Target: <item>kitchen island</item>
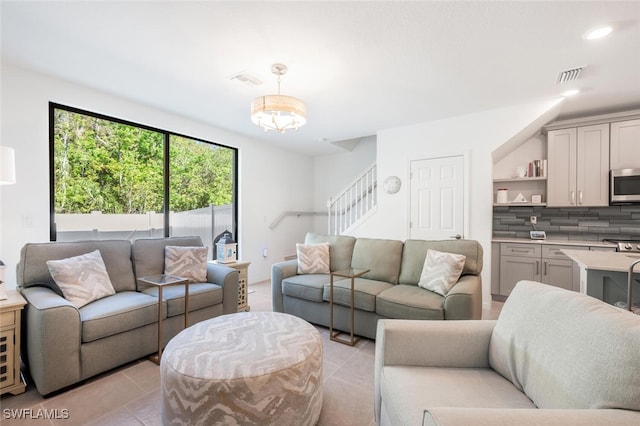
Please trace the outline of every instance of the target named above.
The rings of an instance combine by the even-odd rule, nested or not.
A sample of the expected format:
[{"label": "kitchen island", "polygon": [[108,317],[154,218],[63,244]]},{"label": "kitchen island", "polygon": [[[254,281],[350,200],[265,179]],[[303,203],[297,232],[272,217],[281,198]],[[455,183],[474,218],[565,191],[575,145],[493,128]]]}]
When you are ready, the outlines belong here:
[{"label": "kitchen island", "polygon": [[[587,294],[611,304],[622,303],[627,304],[628,279],[629,269],[632,263],[640,258],[638,255],[615,252],[603,252],[563,249],[563,253],[574,261],[580,267],[580,292]],[[632,281],[633,289],[633,304],[640,304],[640,283],[638,274],[640,274],[640,263],[634,267],[634,277]]]}]

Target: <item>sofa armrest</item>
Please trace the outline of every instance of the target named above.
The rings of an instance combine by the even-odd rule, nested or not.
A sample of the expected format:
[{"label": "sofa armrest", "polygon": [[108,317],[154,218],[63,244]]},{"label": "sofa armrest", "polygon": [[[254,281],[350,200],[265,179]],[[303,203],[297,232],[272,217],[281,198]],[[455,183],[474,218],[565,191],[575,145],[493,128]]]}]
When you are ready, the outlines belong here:
[{"label": "sofa armrest", "polygon": [[431,321],[388,319],[380,319],[377,324],[374,374],[375,412],[376,420],[380,420],[381,396],[380,383],[383,366],[403,365],[433,367],[474,368],[489,368],[489,345],[492,332],[496,321]]},{"label": "sofa armrest", "polygon": [[283,312],[283,305],[282,281],[287,278],[296,275],[298,266],[297,259],[293,259],[286,261],[280,262],[272,265],[271,272],[272,309],[275,312]]},{"label": "sofa armrest", "polygon": [[564,426],[568,425],[593,426],[608,424],[619,426],[626,425],[630,426],[640,424],[640,412],[627,410],[607,409],[517,409],[479,408],[438,407],[425,410],[423,422],[423,426],[465,426],[469,425],[480,426],[508,425],[529,426],[543,425],[548,426]]},{"label": "sofa armrest", "polygon": [[450,320],[466,320],[471,319],[476,320],[480,320],[482,315],[482,284],[480,275],[463,275],[447,294],[444,301],[444,311],[445,319]]},{"label": "sofa armrest", "polygon": [[233,268],[211,262],[207,262],[207,282],[219,285],[223,288],[223,314],[235,313],[237,312],[238,304],[239,282],[239,271]]},{"label": "sofa armrest", "polygon": [[79,310],[71,303],[47,287],[34,286],[19,289],[28,303],[25,308],[24,317],[24,346],[23,351],[27,354],[25,362],[39,392],[44,395],[77,382],[81,380],[81,320]]}]

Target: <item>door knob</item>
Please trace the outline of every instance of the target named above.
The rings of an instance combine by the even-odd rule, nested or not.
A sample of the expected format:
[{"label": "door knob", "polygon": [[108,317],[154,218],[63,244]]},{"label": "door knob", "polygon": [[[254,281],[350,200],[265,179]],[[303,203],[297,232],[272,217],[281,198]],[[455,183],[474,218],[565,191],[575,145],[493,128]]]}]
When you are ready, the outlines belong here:
[{"label": "door knob", "polygon": [[462,239],[462,236],[459,234],[454,235],[456,236],[450,236],[450,238],[454,238],[458,240]]}]

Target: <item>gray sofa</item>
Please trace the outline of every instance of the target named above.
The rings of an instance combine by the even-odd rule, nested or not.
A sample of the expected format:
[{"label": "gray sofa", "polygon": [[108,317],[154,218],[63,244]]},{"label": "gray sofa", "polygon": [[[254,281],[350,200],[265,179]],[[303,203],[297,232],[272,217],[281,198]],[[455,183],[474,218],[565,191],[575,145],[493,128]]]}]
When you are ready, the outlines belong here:
[{"label": "gray sofa", "polygon": [[[27,244],[22,248],[17,273],[18,289],[28,302],[23,314],[23,359],[39,392],[46,395],[128,362],[141,358],[157,351],[157,331],[158,311],[157,288],[140,288],[136,278],[164,273],[164,246],[203,246],[199,237],[174,237],[169,238],[138,239],[132,242],[124,240],[37,243]],[[65,299],[49,272],[46,261],[81,255],[99,249],[116,293],[78,308]],[[207,263],[207,283],[193,283],[189,285],[189,324],[220,315],[237,311],[238,295],[238,271],[224,266]],[[163,346],[184,327],[184,285],[165,287],[163,293]]]},{"label": "gray sofa", "polygon": [[505,302],[497,321],[420,321],[386,320],[378,322],[375,359],[375,412],[377,424],[381,426],[426,425],[520,425],[640,425],[640,317],[586,295],[532,281],[520,281]]},{"label": "gray sofa", "polygon": [[[305,244],[330,243],[330,268],[332,272],[349,269],[371,269],[368,273],[355,281],[355,308],[354,334],[375,339],[377,320],[387,318],[420,319],[438,320],[443,319],[465,320],[481,318],[482,304],[482,293],[481,274],[483,263],[483,249],[476,240],[452,240],[440,241],[410,240],[404,241],[334,236],[309,233],[305,238]],[[271,283],[273,311],[292,314],[319,325],[329,326],[329,274],[298,274],[297,259],[277,263],[272,266]],[[429,248],[440,251],[466,255],[466,259],[462,276],[445,297],[418,286],[426,254]],[[350,321],[350,280],[336,278],[334,284],[334,328],[348,332]]]}]

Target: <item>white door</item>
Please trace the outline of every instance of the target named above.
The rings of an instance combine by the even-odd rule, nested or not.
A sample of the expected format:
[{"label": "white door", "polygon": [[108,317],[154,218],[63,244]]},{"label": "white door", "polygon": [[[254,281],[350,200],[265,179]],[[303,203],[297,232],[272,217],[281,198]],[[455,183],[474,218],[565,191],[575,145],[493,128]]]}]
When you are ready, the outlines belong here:
[{"label": "white door", "polygon": [[410,194],[410,238],[433,240],[464,237],[464,156],[453,156],[411,161]]}]

